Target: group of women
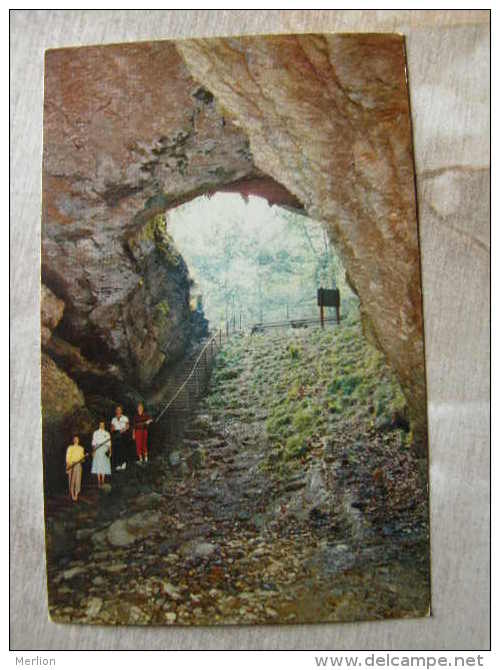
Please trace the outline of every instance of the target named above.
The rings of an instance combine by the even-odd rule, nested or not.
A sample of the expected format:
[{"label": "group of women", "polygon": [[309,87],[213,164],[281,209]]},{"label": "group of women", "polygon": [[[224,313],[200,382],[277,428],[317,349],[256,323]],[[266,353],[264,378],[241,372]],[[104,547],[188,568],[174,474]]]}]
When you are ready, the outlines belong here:
[{"label": "group of women", "polygon": [[[122,407],[118,406],[110,423],[110,433],[106,429],[106,424],[104,420],[100,421],[98,429],[93,433],[91,456],[92,460],[91,473],[97,476],[97,482],[99,489],[104,485],[106,476],[111,476],[112,470],[126,470],[130,426],[129,419],[123,413]],[[66,472],[68,476],[69,495],[73,501],[77,502],[81,491],[82,473],[82,466],[89,454],[86,454],[78,435],[74,435],[73,442],[66,450]],[[135,443],[138,464],[148,463],[148,428],[153,420],[150,415],[145,412],[143,403],[139,403],[132,423],[132,438]]]}]

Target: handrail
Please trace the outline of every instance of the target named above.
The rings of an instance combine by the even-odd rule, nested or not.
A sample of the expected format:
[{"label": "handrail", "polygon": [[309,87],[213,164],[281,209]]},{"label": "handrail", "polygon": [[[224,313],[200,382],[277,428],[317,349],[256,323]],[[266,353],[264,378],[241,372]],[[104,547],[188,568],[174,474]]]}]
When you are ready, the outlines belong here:
[{"label": "handrail", "polygon": [[168,402],[162,410],[157,416],[154,420],[154,422],[158,422],[161,417],[179,396],[182,391],[192,377],[197,367],[200,360],[207,349],[212,343],[217,341],[217,335],[213,335],[207,342],[197,357],[189,374],[184,381],[179,387],[174,395]]},{"label": "handrail", "polygon": [[[269,322],[257,322],[252,325],[250,330],[257,328],[266,328],[281,327],[292,326],[296,324],[311,324],[320,323],[320,320],[316,317],[308,317],[306,318],[294,318],[286,320],[281,321]],[[324,319],[324,322],[332,322],[336,321],[336,317],[328,317]]]}]

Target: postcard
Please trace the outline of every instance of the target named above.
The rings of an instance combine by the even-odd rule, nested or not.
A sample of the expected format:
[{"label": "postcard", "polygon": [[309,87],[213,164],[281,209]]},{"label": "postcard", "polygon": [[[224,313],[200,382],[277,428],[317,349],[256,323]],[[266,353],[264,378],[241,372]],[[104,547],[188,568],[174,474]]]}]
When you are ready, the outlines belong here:
[{"label": "postcard", "polygon": [[429,616],[430,600],[426,392],[420,264],[411,123],[404,36],[392,34],[302,34],[147,42],[49,50],[45,59],[41,298],[43,456],[49,617],[57,623],[194,626],[338,622]]}]

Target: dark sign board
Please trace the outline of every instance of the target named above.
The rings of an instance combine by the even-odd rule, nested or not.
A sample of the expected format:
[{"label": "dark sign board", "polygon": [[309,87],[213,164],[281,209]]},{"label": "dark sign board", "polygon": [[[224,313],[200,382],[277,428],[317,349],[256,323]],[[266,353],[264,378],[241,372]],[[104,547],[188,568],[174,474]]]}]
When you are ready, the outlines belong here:
[{"label": "dark sign board", "polygon": [[317,295],[318,305],[326,307],[340,307],[340,293],[338,289],[329,289],[319,288]]}]

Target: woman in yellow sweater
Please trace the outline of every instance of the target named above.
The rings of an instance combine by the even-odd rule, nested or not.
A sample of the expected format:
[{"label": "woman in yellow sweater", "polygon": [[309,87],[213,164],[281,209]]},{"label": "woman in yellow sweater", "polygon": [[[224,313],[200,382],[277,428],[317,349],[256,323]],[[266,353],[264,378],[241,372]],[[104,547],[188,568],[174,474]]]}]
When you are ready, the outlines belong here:
[{"label": "woman in yellow sweater", "polygon": [[85,458],[84,448],[79,443],[79,438],[76,434],[73,438],[73,444],[68,447],[66,453],[66,471],[68,475],[69,493],[73,501],[77,502],[81,488],[82,470],[82,463]]}]

